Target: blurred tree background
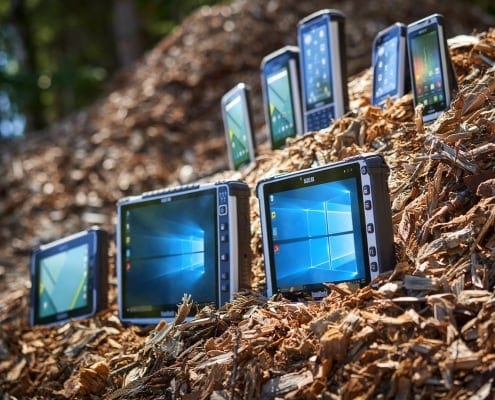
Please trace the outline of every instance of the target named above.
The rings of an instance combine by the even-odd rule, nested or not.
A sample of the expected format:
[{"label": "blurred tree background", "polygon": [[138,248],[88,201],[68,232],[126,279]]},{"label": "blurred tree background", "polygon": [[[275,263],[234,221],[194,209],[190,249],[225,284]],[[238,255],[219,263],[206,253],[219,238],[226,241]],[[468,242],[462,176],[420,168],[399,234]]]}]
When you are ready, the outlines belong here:
[{"label": "blurred tree background", "polygon": [[221,2],[217,0],[95,0],[82,2],[77,0],[0,0],[0,137],[18,137],[29,131],[39,130],[81,108],[92,103],[104,91],[105,83],[118,70],[131,66],[145,51],[150,49],[173,29],[196,8]]},{"label": "blurred tree background", "polygon": [[[0,137],[20,137],[26,132],[39,130],[81,108],[94,102],[105,90],[105,83],[120,69],[129,67],[143,54],[169,33],[196,8],[221,2],[220,0],[92,0],[83,2],[76,0],[0,0]],[[471,3],[481,6],[487,13],[495,14],[495,2],[491,0],[476,0]]]}]

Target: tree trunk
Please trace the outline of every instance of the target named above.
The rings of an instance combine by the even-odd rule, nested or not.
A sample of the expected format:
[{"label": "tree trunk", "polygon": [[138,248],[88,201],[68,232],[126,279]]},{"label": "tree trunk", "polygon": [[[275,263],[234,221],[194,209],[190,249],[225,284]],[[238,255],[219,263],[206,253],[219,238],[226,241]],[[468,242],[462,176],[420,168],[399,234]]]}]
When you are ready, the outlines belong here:
[{"label": "tree trunk", "polygon": [[[15,44],[21,47],[16,53],[21,54],[24,58],[18,60],[22,68],[26,71],[26,75],[37,81],[37,74],[38,68],[36,54],[36,50],[32,38],[30,21],[27,15],[24,0],[12,0],[10,4],[10,21],[13,25],[20,40]],[[45,119],[43,115],[43,110],[40,98],[40,91],[38,85],[28,85],[33,91],[28,93],[27,110],[25,110],[29,126],[26,130],[35,129],[41,129],[45,124]]]},{"label": "tree trunk", "polygon": [[138,58],[142,52],[141,43],[139,32],[139,18],[137,13],[135,1],[133,0],[114,0],[113,15],[113,29],[117,50],[117,54],[119,61],[120,67],[127,67],[133,63]]}]

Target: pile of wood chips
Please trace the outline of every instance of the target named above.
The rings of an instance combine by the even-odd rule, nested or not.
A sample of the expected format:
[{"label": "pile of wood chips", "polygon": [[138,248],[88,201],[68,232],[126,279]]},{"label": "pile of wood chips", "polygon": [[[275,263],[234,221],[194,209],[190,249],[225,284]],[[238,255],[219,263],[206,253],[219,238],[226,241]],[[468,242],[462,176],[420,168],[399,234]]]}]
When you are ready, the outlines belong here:
[{"label": "pile of wood chips", "polygon": [[[28,286],[25,281],[10,285],[11,290],[0,302],[0,394],[5,398],[89,398],[122,399],[136,398],[231,399],[319,398],[338,399],[430,399],[434,398],[485,399],[495,398],[495,271],[495,46],[495,29],[473,36],[456,37],[449,43],[460,87],[451,108],[433,124],[423,125],[420,108],[415,111],[409,94],[382,109],[369,106],[370,70],[364,71],[349,82],[352,111],[326,129],[291,140],[283,150],[261,152],[254,166],[241,172],[220,172],[203,179],[210,181],[240,178],[254,188],[258,180],[279,173],[324,164],[365,152],[382,153],[391,169],[390,182],[397,261],[396,268],[361,290],[344,285],[328,285],[332,293],[320,303],[294,304],[275,297],[267,300],[259,293],[265,281],[257,198],[251,197],[252,290],[237,294],[235,299],[220,310],[201,309],[193,321],[183,321],[192,301],[185,295],[176,322],[149,328],[122,325],[117,317],[115,278],[111,279],[110,308],[91,319],[73,322],[55,327],[28,327],[27,322]],[[49,179],[40,179],[39,196],[50,197],[54,192],[62,207],[45,218],[69,224],[71,210],[80,207],[87,222],[111,223],[110,217],[92,210],[101,206],[98,195],[77,190],[78,177],[92,175],[95,181],[116,168],[111,165],[100,166],[85,158],[62,185],[73,185],[76,201],[70,208]],[[137,134],[127,139],[138,156],[142,138]],[[60,166],[62,157],[79,157],[60,153],[55,147],[52,156]],[[107,141],[104,130],[92,140]],[[107,193],[108,199],[118,198],[122,193]],[[157,140],[150,131],[146,140]]]}]

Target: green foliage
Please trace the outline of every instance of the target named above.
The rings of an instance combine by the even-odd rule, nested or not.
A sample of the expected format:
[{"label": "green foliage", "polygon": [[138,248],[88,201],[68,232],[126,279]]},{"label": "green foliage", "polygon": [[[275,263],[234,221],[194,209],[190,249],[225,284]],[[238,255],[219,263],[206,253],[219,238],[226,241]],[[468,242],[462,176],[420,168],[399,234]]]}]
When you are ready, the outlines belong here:
[{"label": "green foliage", "polygon": [[473,2],[476,4],[486,12],[490,14],[495,15],[495,2],[492,0],[474,0]]},{"label": "green foliage", "polygon": [[[119,69],[113,25],[113,1],[46,0],[0,0],[0,90],[8,94],[11,105],[16,105],[28,118],[29,130],[41,128],[60,119],[74,111],[90,104],[103,93],[105,81]],[[135,0],[143,52],[150,49],[196,8],[216,3],[220,0]],[[2,54],[7,61],[2,67]]]}]

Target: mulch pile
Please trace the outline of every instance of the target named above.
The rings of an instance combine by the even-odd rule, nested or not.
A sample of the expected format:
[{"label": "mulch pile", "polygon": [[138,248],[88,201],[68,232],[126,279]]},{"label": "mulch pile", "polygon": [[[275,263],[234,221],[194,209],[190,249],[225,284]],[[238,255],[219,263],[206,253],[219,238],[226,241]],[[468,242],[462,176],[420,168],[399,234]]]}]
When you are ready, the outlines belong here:
[{"label": "mulch pile", "polygon": [[[54,127],[51,131],[8,146],[10,151],[2,154],[0,251],[0,394],[4,398],[98,398],[113,399],[144,398],[225,399],[229,398],[428,399],[434,398],[487,399],[495,397],[495,273],[495,29],[470,36],[456,37],[449,42],[460,89],[449,110],[433,123],[424,126],[409,94],[382,109],[369,106],[370,69],[354,76],[349,83],[352,112],[334,122],[329,128],[290,140],[284,150],[269,151],[262,135],[256,165],[241,172],[227,171],[221,123],[210,115],[219,115],[218,98],[242,76],[251,79],[261,60],[233,51],[247,38],[238,33],[251,28],[257,44],[267,53],[269,37],[252,28],[255,21],[271,25],[278,11],[290,12],[275,1],[264,11],[258,2],[240,2],[233,5],[204,9],[189,19],[172,37],[165,40],[136,69],[120,77],[111,94],[93,107]],[[175,322],[147,328],[122,325],[117,316],[115,271],[112,263],[110,307],[93,318],[53,327],[28,327],[27,318],[29,283],[26,273],[30,247],[68,234],[95,222],[113,230],[115,201],[124,195],[178,183],[240,178],[254,188],[257,181],[270,175],[340,160],[348,156],[371,151],[382,153],[391,169],[390,183],[397,262],[396,268],[361,290],[345,285],[328,285],[332,293],[320,303],[294,304],[275,297],[267,300],[258,292],[264,282],[261,234],[256,197],[251,198],[252,291],[240,293],[221,310],[202,309],[193,321],[184,323],[180,315]],[[212,43],[197,41],[198,36],[223,32],[231,67],[192,62],[187,52]],[[184,316],[191,301],[185,296],[180,308]],[[221,74],[232,80],[217,88]],[[293,29],[297,17],[283,21]],[[217,22],[206,29],[203,18]],[[296,14],[309,12],[301,5]],[[236,24],[247,25],[238,32]]]}]

